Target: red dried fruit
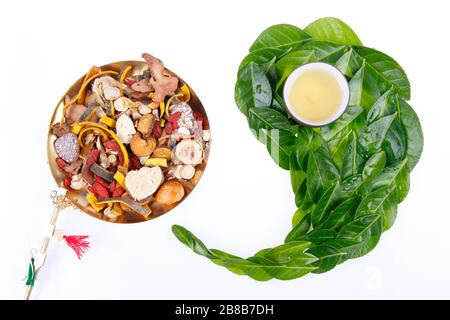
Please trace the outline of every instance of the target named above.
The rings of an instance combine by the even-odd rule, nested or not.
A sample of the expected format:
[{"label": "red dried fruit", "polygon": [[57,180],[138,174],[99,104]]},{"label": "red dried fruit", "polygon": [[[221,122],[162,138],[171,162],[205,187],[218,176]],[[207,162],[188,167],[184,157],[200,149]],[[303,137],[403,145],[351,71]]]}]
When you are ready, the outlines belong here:
[{"label": "red dried fruit", "polygon": [[117,142],[112,139],[105,141],[103,144],[105,148],[118,153],[118,165],[121,166],[124,164],[124,157],[122,152]]},{"label": "red dried fruit", "polygon": [[109,187],[109,190],[112,194],[116,188],[116,182],[117,181],[113,180]]},{"label": "red dried fruit", "polygon": [[136,79],[130,77],[126,77],[124,80],[124,82],[127,84],[125,85],[132,87],[130,86],[137,82]]},{"label": "red dried fruit", "polygon": [[59,158],[56,158],[56,163],[58,167],[62,170],[63,170],[68,166],[68,162],[67,164],[63,159]]},{"label": "red dried fruit", "polygon": [[176,112],[174,113],[168,117],[168,121],[174,123],[174,122],[178,122],[179,119],[181,115],[181,112]]},{"label": "red dried fruit", "polygon": [[113,198],[118,197],[119,197],[126,191],[121,187],[117,187],[119,188],[116,188],[112,194],[112,196]]},{"label": "red dried fruit", "polygon": [[92,148],[91,148],[86,158],[81,171],[82,177],[88,184],[92,184],[94,182],[94,178],[92,172],[91,174],[90,168],[97,160],[99,156],[100,152],[98,149]]},{"label": "red dried fruit", "polygon": [[94,182],[93,187],[94,191],[97,195],[97,198],[108,198],[110,195],[107,188],[106,188],[98,182]]},{"label": "red dried fruit", "polygon": [[130,158],[130,162],[129,169],[132,170],[138,170],[143,167],[141,163],[139,158],[134,154],[131,154]]},{"label": "red dried fruit", "polygon": [[72,178],[71,176],[67,176],[63,181],[63,184],[66,189],[71,190],[73,189],[70,187]]},{"label": "red dried fruit", "polygon": [[93,194],[97,197],[97,195],[93,187],[92,186],[88,186],[87,189],[87,191]]},{"label": "red dried fruit", "polygon": [[86,164],[86,166],[90,168],[91,165],[96,162],[100,154],[100,151],[98,149],[94,148],[92,148],[89,153],[87,157]]},{"label": "red dried fruit", "polygon": [[194,114],[193,115],[195,120],[202,123],[203,127],[207,127],[208,126],[207,121],[200,112],[194,112]]},{"label": "red dried fruit", "polygon": [[173,131],[173,126],[171,122],[167,122],[165,125],[164,129],[166,133],[166,134],[170,135]]},{"label": "red dried fruit", "polygon": [[152,131],[151,136],[152,137],[156,139],[159,139],[162,134],[162,129],[160,125],[158,123],[160,122],[157,122],[153,127]]},{"label": "red dried fruit", "polygon": [[109,183],[106,181],[101,177],[95,174],[94,175],[94,181],[99,183],[103,186],[108,189],[109,187]]},{"label": "red dried fruit", "polygon": [[198,121],[202,121],[203,123],[204,119],[201,113],[197,112],[194,112],[193,115],[194,115],[194,119]]}]

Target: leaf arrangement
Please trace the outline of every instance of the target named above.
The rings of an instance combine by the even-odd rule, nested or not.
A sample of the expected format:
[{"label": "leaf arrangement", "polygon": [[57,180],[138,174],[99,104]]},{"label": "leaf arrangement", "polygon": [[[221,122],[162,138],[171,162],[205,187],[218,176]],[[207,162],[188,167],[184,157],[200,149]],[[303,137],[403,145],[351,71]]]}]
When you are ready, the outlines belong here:
[{"label": "leaf arrangement", "polygon": [[[180,241],[199,254],[239,275],[246,275],[256,280],[265,281],[273,278],[287,280],[300,277],[310,272],[317,273],[326,272],[344,261],[365,255],[376,246],[382,233],[392,226],[396,217],[398,204],[406,197],[409,189],[409,175],[419,159],[423,148],[423,135],[418,117],[407,101],[410,97],[410,85],[405,73],[398,63],[384,53],[363,46],[357,35],[341,20],[334,18],[323,18],[312,23],[303,30],[288,24],[274,25],[263,31],[250,48],[250,52],[243,60],[239,67],[235,91],[235,99],[240,111],[247,117],[249,126],[258,140],[265,144],[273,160],[283,169],[290,170],[292,187],[297,208],[292,220],[293,226],[282,245],[261,250],[251,257],[245,259],[214,249],[209,249],[191,232],[180,226],[173,226],[173,232]],[[315,61],[327,62],[338,68],[349,80],[351,95],[347,111],[336,121],[319,129],[299,125],[292,120],[286,111],[282,95],[283,84],[289,74],[300,65]]]}]

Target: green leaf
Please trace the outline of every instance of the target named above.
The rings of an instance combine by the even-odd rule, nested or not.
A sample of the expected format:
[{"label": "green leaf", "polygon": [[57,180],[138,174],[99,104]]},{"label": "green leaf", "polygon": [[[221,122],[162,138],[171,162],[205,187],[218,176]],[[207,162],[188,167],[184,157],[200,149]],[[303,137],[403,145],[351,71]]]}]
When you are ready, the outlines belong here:
[{"label": "green leaf", "polygon": [[312,266],[309,262],[301,257],[297,258],[293,258],[283,264],[279,264],[270,260],[257,256],[255,256],[248,259],[248,260],[253,262],[257,265],[263,267],[265,271],[273,277],[279,280],[290,280],[301,277],[307,274],[316,269],[316,267]]},{"label": "green leaf", "polygon": [[359,151],[360,147],[357,142],[356,134],[353,133],[352,139],[343,160],[340,175],[342,180],[356,175],[360,173],[362,169],[362,166],[364,162],[364,158]]},{"label": "green leaf", "polygon": [[400,116],[400,120],[405,130],[407,144],[406,151],[406,156],[408,160],[407,166],[410,173],[419,160],[422,153],[423,149],[424,140],[423,133],[420,122],[417,115],[410,105],[402,99],[398,99]]},{"label": "green leaf", "polygon": [[270,61],[274,58],[278,59],[282,57],[291,51],[291,48],[287,49],[279,48],[263,48],[250,53],[242,60],[239,66],[238,71],[239,75],[245,67],[251,62],[252,62],[258,65],[261,65]]},{"label": "green leaf", "polygon": [[228,270],[238,275],[246,275],[257,281],[267,281],[273,278],[267,271],[265,265],[260,264],[238,257],[230,255],[222,251],[215,249],[210,250],[219,258],[210,260],[217,265],[227,268]]},{"label": "green leaf", "polygon": [[314,52],[315,57],[317,61],[327,62],[328,63],[335,64],[348,49],[346,46],[334,43],[329,41],[317,40],[311,40],[302,45],[302,50],[309,50]]},{"label": "green leaf", "polygon": [[235,100],[241,112],[247,115],[250,108],[256,107],[257,108],[270,107],[272,100],[272,92],[269,81],[261,67],[252,62],[250,62],[242,71],[236,83],[235,90]]},{"label": "green leaf", "polygon": [[324,227],[328,229],[337,229],[341,227],[345,224],[351,221],[350,219],[352,219],[357,206],[359,202],[358,203],[359,197],[352,197],[346,199],[337,206],[329,215],[328,219],[324,223]]},{"label": "green leaf", "polygon": [[291,73],[295,69],[302,65],[315,60],[314,51],[308,50],[301,50],[295,51],[287,54],[278,61],[275,66],[277,74],[278,80],[275,87],[276,92],[284,83],[287,78]]},{"label": "green leaf", "polygon": [[361,68],[361,63],[362,63],[359,58],[360,57],[357,57],[352,48],[351,49],[342,55],[336,63],[336,68],[342,72],[345,76],[350,77],[350,78],[354,76],[357,71]]},{"label": "green leaf", "polygon": [[325,142],[322,142],[318,148],[309,152],[308,159],[307,169],[306,173],[309,178],[307,180],[307,191],[311,199],[315,202],[317,202],[326,188],[338,180],[339,174],[337,169],[333,162],[327,146]]},{"label": "green leaf", "polygon": [[308,25],[305,29],[305,33],[306,32],[313,37],[318,39],[331,41],[342,44],[349,45],[362,45],[361,41],[353,30],[346,24],[341,20],[337,18],[330,17],[326,17],[317,20]]},{"label": "green leaf", "polygon": [[362,178],[365,180],[370,179],[376,176],[383,170],[386,163],[386,157],[385,152],[381,151],[372,155],[366,162],[363,169],[362,174]]},{"label": "green leaf", "polygon": [[311,38],[308,34],[299,28],[295,26],[287,24],[278,24],[270,27],[264,30],[253,43],[249,50],[251,53],[259,49],[265,48],[270,47],[268,48],[286,47],[294,45],[304,40]]},{"label": "green leaf", "polygon": [[281,167],[285,169],[290,169],[290,155],[295,149],[296,139],[290,130],[291,128],[289,121],[280,113],[270,108],[250,108],[249,111],[248,123],[252,131],[259,141],[265,144],[273,160]]},{"label": "green leaf", "polygon": [[393,86],[396,90],[403,98],[408,99],[410,98],[410,83],[404,71],[396,61],[387,55],[377,50],[365,47],[355,46],[354,51],[364,60],[368,66],[377,76],[379,78],[386,83],[387,88]]},{"label": "green leaf", "polygon": [[375,247],[379,240],[382,230],[381,216],[378,214],[374,214],[372,215],[368,215],[360,216],[344,226],[338,233],[337,238],[341,239],[339,238],[360,242],[360,246],[345,257],[349,259],[359,257],[364,255],[370,251]]},{"label": "green leaf", "polygon": [[[309,198],[307,193],[306,192],[306,187],[305,188],[305,190],[299,189],[296,194],[296,204],[298,207],[291,220],[292,220],[292,225],[294,226],[304,217],[311,214],[311,213],[315,206],[314,202]],[[306,186],[306,182],[301,185],[304,186]]]},{"label": "green leaf", "polygon": [[[274,129],[283,130],[291,132],[291,125],[287,118],[283,115],[277,111],[270,108],[251,108],[249,111],[249,119],[250,127],[255,130],[264,129]],[[259,136],[256,134],[257,138]]]},{"label": "green leaf", "polygon": [[345,260],[349,259],[358,255],[361,247],[365,244],[359,241],[340,238],[332,239],[327,241],[323,243],[324,246],[333,248],[334,250],[343,254],[343,255],[338,258],[337,264],[343,263]]},{"label": "green leaf", "polygon": [[290,116],[287,114],[286,107],[285,103],[283,99],[278,93],[274,92],[273,93],[273,98],[271,107],[277,111],[278,111],[284,115],[289,118]]},{"label": "green leaf", "polygon": [[304,181],[306,177],[306,172],[305,172],[299,167],[295,153],[296,152],[292,152],[290,155],[290,168],[291,186],[294,193],[296,193]]},{"label": "green leaf", "polygon": [[362,114],[363,114],[364,108],[360,106],[348,106],[342,116],[335,121],[328,125],[321,128],[322,137],[327,141],[328,141],[335,137],[339,133],[343,130],[349,128],[352,122],[356,119]]},{"label": "green leaf", "polygon": [[307,234],[306,239],[315,245],[319,245],[331,239],[335,238],[337,234],[336,231],[329,229],[315,229],[313,230]]},{"label": "green leaf", "polygon": [[291,242],[293,241],[304,240],[304,236],[306,235],[309,230],[311,226],[311,217],[310,215],[306,215],[296,224],[288,234],[285,239],[285,243]]},{"label": "green leaf", "polygon": [[383,187],[395,187],[395,190],[397,199],[397,203],[402,202],[406,196],[409,190],[409,182],[408,159],[399,162],[391,165],[387,167],[379,174],[373,178],[372,183],[372,190],[376,190]]},{"label": "green leaf", "polygon": [[278,263],[285,263],[290,261],[293,259],[297,259],[298,262],[301,258],[304,261],[303,264],[308,264],[316,261],[318,258],[305,253],[305,250],[310,247],[310,242],[304,241],[293,241],[275,247],[267,250],[262,254],[258,254],[266,259],[271,260]]},{"label": "green leaf", "polygon": [[395,193],[396,186],[391,187],[386,187],[380,188],[374,191],[364,198],[362,200],[356,212],[355,217],[368,216],[375,214],[380,215],[383,230],[389,229],[393,224],[395,220],[397,211],[396,192]]},{"label": "green leaf", "polygon": [[350,98],[349,105],[358,105],[363,107],[368,110],[374,103],[386,90],[384,86],[379,84],[379,80],[373,73],[368,70],[367,64],[363,62],[361,67],[352,78],[349,83],[350,91]]},{"label": "green leaf", "polygon": [[336,200],[336,196],[340,185],[338,181],[337,183],[331,186],[325,191],[315,207],[311,214],[311,218],[312,226],[316,227],[323,223],[327,219],[329,214],[331,211],[332,207]]},{"label": "green leaf", "polygon": [[367,126],[358,136],[358,143],[363,149],[368,156],[369,156],[375,153],[380,149],[382,144],[386,137],[387,133],[393,122],[393,121],[398,114],[394,114],[383,117]]},{"label": "green leaf", "polygon": [[339,251],[329,246],[325,245],[321,245],[310,248],[307,252],[315,256],[320,259],[312,265],[318,268],[311,272],[316,273],[322,273],[330,270],[336,266],[341,258],[347,254]]},{"label": "green leaf", "polygon": [[184,227],[177,225],[172,225],[172,231],[178,240],[198,254],[211,259],[215,257],[208,249],[203,243],[202,241],[197,238],[197,237]]},{"label": "green leaf", "polygon": [[343,132],[328,142],[328,146],[330,151],[331,157],[338,170],[341,171],[342,166],[345,155],[346,154],[350,144],[352,142],[353,136],[352,137],[353,132],[350,130],[344,134],[345,130]]},{"label": "green leaf", "polygon": [[377,100],[374,104],[370,109],[367,115],[367,121],[366,119],[367,124],[370,124],[384,116],[389,115],[396,112],[396,108],[393,102],[393,92],[392,88],[387,91],[381,96]]}]

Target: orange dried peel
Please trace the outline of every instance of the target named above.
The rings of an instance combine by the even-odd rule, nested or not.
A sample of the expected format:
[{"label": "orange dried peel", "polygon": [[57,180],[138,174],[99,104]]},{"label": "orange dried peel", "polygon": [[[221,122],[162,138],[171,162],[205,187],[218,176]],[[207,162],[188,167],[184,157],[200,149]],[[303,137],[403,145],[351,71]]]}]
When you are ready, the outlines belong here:
[{"label": "orange dried peel", "polygon": [[79,131],[78,139],[80,146],[81,147],[83,148],[84,146],[83,137],[85,133],[89,131],[93,131],[93,134],[99,136],[100,136],[105,140],[109,139],[108,138],[108,135],[104,132],[98,129],[99,128],[90,127],[86,127],[82,129],[81,129],[80,133]]},{"label": "orange dried peel", "polygon": [[116,120],[113,119],[105,115],[100,119],[100,123],[101,122],[112,128],[114,128],[116,123]]},{"label": "orange dried peel", "polygon": [[[101,68],[100,68],[96,66],[92,66],[88,72],[86,74],[83,80],[83,83],[87,81],[90,77],[96,74],[101,72]],[[84,105],[84,103],[86,95],[86,91],[83,91],[77,100],[77,103],[80,104]]]}]

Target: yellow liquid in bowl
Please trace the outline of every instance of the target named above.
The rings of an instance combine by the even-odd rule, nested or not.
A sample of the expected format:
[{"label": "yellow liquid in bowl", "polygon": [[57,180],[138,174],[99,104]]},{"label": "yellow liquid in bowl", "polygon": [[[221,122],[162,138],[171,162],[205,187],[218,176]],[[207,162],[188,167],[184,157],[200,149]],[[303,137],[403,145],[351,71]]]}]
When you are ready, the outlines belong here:
[{"label": "yellow liquid in bowl", "polygon": [[344,99],[343,90],[335,76],[326,70],[314,69],[306,70],[293,81],[288,99],[292,112],[299,118],[305,121],[315,123],[325,122],[335,116],[339,111]]}]

